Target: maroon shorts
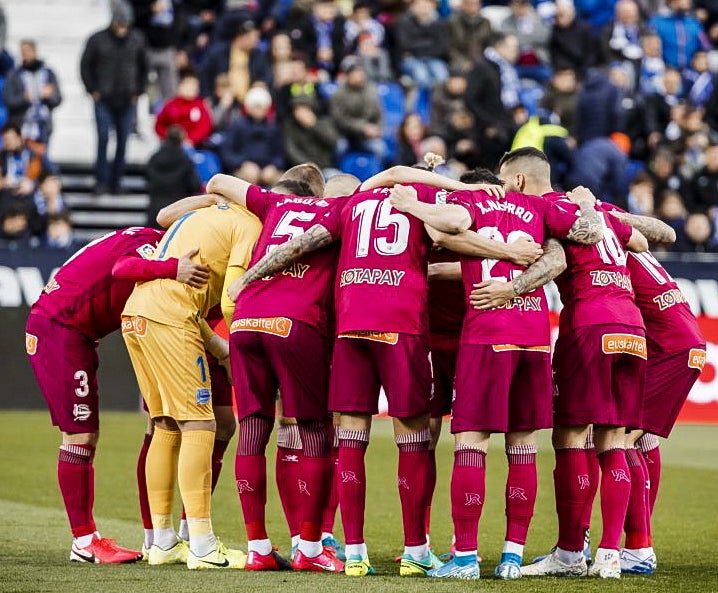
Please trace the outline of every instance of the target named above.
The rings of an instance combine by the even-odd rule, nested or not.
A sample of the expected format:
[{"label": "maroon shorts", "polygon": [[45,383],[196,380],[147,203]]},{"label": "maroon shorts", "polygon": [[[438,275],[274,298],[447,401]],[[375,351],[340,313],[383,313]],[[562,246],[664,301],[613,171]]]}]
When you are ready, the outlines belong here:
[{"label": "maroon shorts", "polygon": [[329,341],[322,331],[305,323],[283,318],[274,318],[271,325],[266,323],[261,330],[235,330],[230,335],[230,354],[238,418],[242,419],[254,414],[274,417],[277,389],[280,393],[284,416],[310,420],[319,420],[327,417],[328,384],[330,359]]},{"label": "maroon shorts", "polygon": [[48,406],[53,423],[64,433],[90,433],[97,432],[99,428],[99,408],[97,374],[98,365],[97,344],[75,329],[62,325],[42,316],[31,314],[28,319],[26,327],[26,348],[36,379]]},{"label": "maroon shorts", "polygon": [[430,416],[433,418],[440,418],[450,413],[454,396],[454,390],[457,358],[458,352],[458,342],[455,348],[448,348],[444,349],[434,348],[431,349],[431,366],[433,378],[433,387],[430,405]]},{"label": "maroon shorts", "polygon": [[226,371],[219,363],[216,358],[208,352],[206,352],[211,385],[212,403],[213,407],[218,406],[232,406],[233,401],[232,385],[228,379]]},{"label": "maroon shorts", "polygon": [[691,389],[701,373],[706,359],[705,343],[694,347],[675,352],[650,354],[647,361],[645,391],[642,428],[648,432],[666,438],[668,437],[685,402]]},{"label": "maroon shorts", "polygon": [[462,344],[459,351],[456,379],[456,396],[452,408],[452,433],[479,431],[503,433],[544,429],[552,427],[552,388],[550,355],[548,351],[521,349],[516,347],[468,344]]},{"label": "maroon shorts", "polygon": [[558,336],[553,361],[554,377],[557,389],[554,400],[554,426],[580,426],[591,424],[633,428],[641,427],[644,395],[644,384],[646,364],[646,347],[645,334],[642,328],[616,324],[581,327]]},{"label": "maroon shorts", "polygon": [[338,337],[335,342],[332,366],[329,409],[333,411],[372,414],[377,413],[380,390],[383,386],[388,402],[390,417],[409,418],[428,414],[431,394],[431,373],[428,344],[423,336],[408,334],[374,334],[363,337]]}]

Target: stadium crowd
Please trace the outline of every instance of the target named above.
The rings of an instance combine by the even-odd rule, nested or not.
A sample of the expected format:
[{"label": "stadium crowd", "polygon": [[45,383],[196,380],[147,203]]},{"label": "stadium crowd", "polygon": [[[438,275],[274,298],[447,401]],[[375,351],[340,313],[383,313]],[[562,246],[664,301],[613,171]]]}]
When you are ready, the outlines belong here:
[{"label": "stadium crowd", "polygon": [[[111,26],[89,37],[81,58],[82,82],[95,104],[98,142],[96,194],[121,192],[126,142],[135,129],[137,96],[149,91],[161,147],[147,164],[151,216],[177,196],[195,192],[218,170],[264,185],[272,185],[286,168],[312,160],[329,176],[340,170],[366,177],[391,164],[414,164],[426,150],[446,157],[443,173],[455,177],[477,165],[494,169],[503,151],[526,145],[547,151],[557,188],[585,185],[602,198],[635,213],[657,215],[677,231],[676,251],[714,251],[718,249],[718,87],[715,83],[718,5],[710,0],[510,1],[453,0],[371,1],[112,0]],[[61,195],[54,166],[46,161],[52,111],[63,100],[53,70],[38,58],[34,41],[22,41],[17,65],[5,49],[0,60],[7,116],[2,153],[2,242],[68,246],[72,236],[63,199],[47,196],[45,178],[52,177],[50,192]],[[115,130],[118,145],[113,163],[107,160],[109,131]]]}]

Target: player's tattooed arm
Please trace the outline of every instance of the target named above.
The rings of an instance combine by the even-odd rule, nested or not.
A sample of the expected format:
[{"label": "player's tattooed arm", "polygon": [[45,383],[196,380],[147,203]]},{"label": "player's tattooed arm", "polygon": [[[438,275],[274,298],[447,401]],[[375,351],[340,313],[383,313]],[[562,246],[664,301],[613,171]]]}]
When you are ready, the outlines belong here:
[{"label": "player's tattooed arm", "polygon": [[425,223],[440,231],[453,234],[462,232],[469,228],[471,221],[468,211],[461,206],[453,204],[428,204],[418,200],[417,191],[413,186],[395,185],[391,191],[389,200],[393,208],[401,212],[411,214]]},{"label": "player's tattooed arm", "polygon": [[615,211],[609,213],[640,232],[649,242],[654,243],[671,244],[676,242],[676,234],[674,229],[664,222],[658,219],[648,216],[643,216]]},{"label": "player's tattooed arm", "polygon": [[510,261],[518,265],[527,266],[535,262],[541,255],[543,251],[541,246],[528,238],[521,238],[509,244],[480,236],[476,232],[469,230],[456,234],[445,233],[438,231],[429,225],[425,225],[427,232],[435,245],[448,249],[457,253],[471,256]]},{"label": "player's tattooed arm", "polygon": [[273,249],[262,258],[241,277],[227,289],[230,297],[234,302],[242,289],[253,282],[280,272],[307,253],[317,250],[335,241],[330,232],[323,225],[315,224],[308,231]]},{"label": "player's tattooed arm", "polygon": [[599,212],[595,209],[596,199],[594,195],[585,187],[579,186],[572,191],[567,193],[567,197],[573,202],[579,206],[581,214],[574,224],[571,228],[566,238],[572,241],[583,244],[592,245],[600,242],[603,238],[603,221]]},{"label": "player's tattooed arm", "polygon": [[187,197],[173,203],[160,210],[157,215],[156,221],[162,228],[167,228],[183,215],[191,211],[210,206],[225,202],[224,198],[217,194],[210,193],[200,195]]},{"label": "player's tattooed arm", "polygon": [[493,280],[486,281],[476,285],[470,295],[470,304],[476,309],[485,310],[503,306],[517,296],[528,293],[551,281],[566,269],[566,262],[565,253],[559,241],[555,239],[548,239],[544,244],[544,253],[538,260],[520,275],[509,282]]}]

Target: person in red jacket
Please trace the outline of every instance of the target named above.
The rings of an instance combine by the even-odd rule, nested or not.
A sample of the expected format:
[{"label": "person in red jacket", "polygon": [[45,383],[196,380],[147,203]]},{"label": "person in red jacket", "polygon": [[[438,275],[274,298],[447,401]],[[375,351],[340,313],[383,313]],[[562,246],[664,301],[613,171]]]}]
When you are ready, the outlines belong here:
[{"label": "person in red jacket", "polygon": [[178,125],[185,130],[188,142],[194,146],[198,146],[211,135],[213,127],[211,115],[203,100],[199,95],[199,79],[193,71],[187,71],[181,74],[177,95],[166,102],[157,117],[155,125],[155,131],[161,139],[165,139],[169,126]]}]

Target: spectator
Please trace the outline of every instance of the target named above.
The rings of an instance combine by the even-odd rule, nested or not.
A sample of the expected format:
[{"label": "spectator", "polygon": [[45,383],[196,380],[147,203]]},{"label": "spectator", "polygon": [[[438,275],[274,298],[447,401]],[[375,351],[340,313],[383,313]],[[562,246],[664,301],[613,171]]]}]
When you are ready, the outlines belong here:
[{"label": "spectator", "polygon": [[575,136],[575,116],[579,98],[578,84],[576,73],[573,69],[557,69],[554,72],[548,88],[540,103],[540,107],[549,111],[557,116],[562,126],[566,128],[571,136]]},{"label": "spectator", "polygon": [[354,3],[351,17],[345,22],[345,46],[350,47],[357,44],[359,37],[368,34],[376,47],[383,47],[385,36],[385,31],[382,24],[371,16],[371,7],[369,2],[359,0]]},{"label": "spectator", "polygon": [[571,187],[582,185],[589,188],[599,199],[625,207],[623,181],[629,147],[619,148],[618,143],[629,142],[623,134],[617,134],[610,138],[595,137],[582,144],[574,153],[573,165],[568,176],[568,182]]},{"label": "spectator", "polygon": [[306,59],[303,55],[296,53],[289,64],[280,86],[275,91],[276,102],[275,106],[278,120],[283,123],[289,116],[291,109],[291,103],[294,98],[300,96],[308,96],[313,98],[320,112],[325,113],[325,105],[320,90],[316,74],[308,69]]},{"label": "spectator", "polygon": [[377,83],[387,81],[392,78],[392,74],[388,52],[375,44],[374,37],[368,33],[361,33],[357,40],[357,49],[356,53],[360,60],[370,82]]},{"label": "spectator", "polygon": [[654,196],[658,196],[660,206],[657,207],[656,211],[659,218],[673,228],[677,236],[677,241],[671,250],[678,251],[687,249],[685,235],[685,221],[687,216],[687,212],[680,194],[676,191],[670,190],[666,190],[661,194],[654,193]]},{"label": "spectator", "polygon": [[147,45],[147,55],[148,69],[156,74],[160,101],[164,102],[175,95],[179,81],[176,61],[176,51],[179,40],[179,0],[132,0],[137,28],[144,33]]},{"label": "spectator", "polygon": [[193,162],[183,149],[183,143],[185,139],[185,130],[175,125],[168,128],[165,138],[158,151],[151,156],[146,167],[147,188],[150,199],[147,214],[147,225],[155,226],[158,212],[163,208],[181,197],[197,193],[200,189],[200,181]]},{"label": "spectator", "polygon": [[572,0],[559,0],[556,4],[556,12],[555,23],[552,30],[549,47],[551,59],[551,64],[554,70],[565,70],[572,69],[578,72],[582,72],[587,68],[594,65],[596,59],[595,44],[590,26],[577,18],[575,7]]},{"label": "spectator", "polygon": [[667,65],[680,70],[688,67],[695,52],[702,48],[706,50],[710,49],[701,23],[691,13],[692,4],[690,0],[668,0],[668,6],[671,14],[664,15],[658,14],[651,18],[650,24],[661,39],[663,50],[663,58]]},{"label": "spectator", "polygon": [[[656,150],[652,160],[649,164],[648,170],[653,180],[655,189],[655,195],[662,198],[666,191],[675,191],[681,196],[688,195],[689,189],[686,182],[678,170],[675,156],[668,148],[661,147]],[[660,209],[663,205],[659,203],[655,206]]]},{"label": "spectator", "polygon": [[0,188],[7,190],[16,195],[29,196],[34,192],[39,179],[53,172],[53,168],[45,156],[44,146],[30,141],[26,141],[22,138],[19,128],[9,123],[2,129],[2,151],[0,151],[0,173],[2,177],[0,181]]},{"label": "spectator", "polygon": [[215,142],[214,134],[220,138],[233,122],[240,118],[242,106],[237,100],[233,93],[229,82],[228,75],[221,74],[216,78],[214,92],[211,100],[211,104],[213,127],[213,133],[212,142]]},{"label": "spectator", "polygon": [[305,96],[299,96],[292,101],[291,110],[291,115],[284,125],[284,133],[285,149],[288,165],[293,166],[313,161],[323,171],[329,171],[333,166],[333,160],[339,138],[339,134],[331,118],[327,116],[321,116],[317,114],[315,103],[311,97]]},{"label": "spectator", "polygon": [[26,250],[37,246],[39,242],[32,234],[27,209],[16,203],[13,203],[3,209],[0,215],[0,248],[12,250]]},{"label": "spectator", "polygon": [[648,143],[651,148],[655,148],[659,143],[665,139],[671,120],[675,121],[673,141],[677,138],[678,124],[676,114],[677,107],[684,108],[681,104],[682,86],[682,79],[680,74],[676,69],[668,68],[664,74],[662,88],[646,97],[646,127],[648,134]]},{"label": "spectator", "polygon": [[613,132],[620,130],[621,124],[621,106],[622,94],[618,88],[610,83],[607,73],[596,69],[588,72],[582,91],[580,92],[576,111],[575,135],[579,145],[592,139],[600,137],[606,138]]},{"label": "spectator", "polygon": [[647,216],[653,216],[655,204],[654,195],[654,186],[651,177],[646,173],[641,170],[629,183],[629,188],[627,196],[627,209],[630,213]]},{"label": "spectator", "polygon": [[714,144],[705,149],[705,165],[696,175],[692,180],[690,186],[690,198],[689,209],[693,212],[707,212],[713,209],[718,209],[718,145]]},{"label": "spectator", "polygon": [[467,110],[466,99],[467,80],[465,74],[459,69],[452,69],[449,77],[445,83],[436,87],[433,91],[431,99],[431,119],[430,128],[433,133],[446,139],[454,115],[458,112],[463,112]]},{"label": "spectator", "polygon": [[688,99],[692,105],[700,107],[704,106],[708,101],[713,92],[715,85],[715,76],[709,69],[708,54],[704,51],[697,51],[694,55],[691,61],[691,67],[683,72],[683,76],[687,92],[686,93]]},{"label": "spectator", "polygon": [[693,213],[688,215],[685,225],[685,234],[687,241],[687,246],[690,251],[701,252],[718,252],[718,244],[713,240],[714,232],[714,228],[710,219],[706,214],[700,213]]},{"label": "spectator", "polygon": [[412,0],[408,11],[401,17],[396,26],[397,47],[401,58],[401,70],[404,75],[408,76],[415,85],[421,88],[430,88],[437,84],[445,81],[449,73],[446,61],[448,57],[448,29],[445,21],[440,20],[435,0]]},{"label": "spectator", "polygon": [[48,217],[45,243],[48,248],[64,250],[74,252],[77,246],[75,240],[70,215],[66,212],[52,214]]},{"label": "spectator", "polygon": [[404,118],[398,130],[397,137],[397,149],[396,164],[400,165],[411,166],[422,161],[424,153],[422,149],[422,141],[427,137],[427,132],[420,116],[416,113],[409,113]]},{"label": "spectator", "polygon": [[52,111],[61,104],[62,99],[56,75],[43,61],[38,59],[36,44],[33,40],[23,40],[20,44],[21,65],[10,73],[6,81],[3,96],[4,102],[9,112],[9,122],[19,127],[24,138],[47,144],[52,131]]},{"label": "spectator", "polygon": [[310,58],[312,66],[326,71],[332,75],[336,74],[342,61],[346,54],[345,35],[345,18],[339,14],[337,4],[332,0],[316,0],[312,9],[312,13],[300,21],[290,32],[295,50],[299,51]]},{"label": "spectator", "polygon": [[268,119],[273,102],[269,93],[264,87],[254,87],[246,94],[244,105],[246,117],[235,122],[228,130],[220,148],[220,156],[225,170],[253,184],[270,186],[275,184],[281,175],[284,162],[281,131],[277,125]]},{"label": "spectator", "polygon": [[31,224],[34,234],[38,235],[44,233],[47,227],[47,220],[49,216],[68,212],[62,189],[60,178],[54,175],[48,175],[42,180],[34,194],[34,213],[37,215],[31,220]]},{"label": "spectator", "polygon": [[181,76],[177,96],[173,97],[163,106],[156,119],[155,130],[160,139],[164,139],[170,126],[177,125],[185,131],[187,142],[196,148],[209,138],[213,129],[212,117],[204,101],[199,95],[199,79],[193,71],[184,71]]},{"label": "spectator", "polygon": [[663,79],[666,68],[662,56],[662,49],[660,37],[654,33],[648,33],[642,37],[642,45],[643,57],[640,63],[638,71],[638,87],[640,92],[647,95],[659,91],[663,86]]},{"label": "spectator", "polygon": [[12,69],[14,65],[14,60],[6,48],[7,34],[7,25],[5,13],[3,6],[0,4],[0,78],[5,78]]},{"label": "spectator", "polygon": [[272,37],[270,48],[270,55],[272,67],[272,72],[273,80],[276,85],[277,76],[281,77],[281,69],[292,62],[293,56],[293,51],[291,39],[286,33],[278,33]]},{"label": "spectator", "polygon": [[468,72],[478,60],[483,59],[483,52],[492,33],[491,23],[480,13],[482,0],[461,0],[460,7],[448,18],[449,38],[449,57],[451,66]]},{"label": "spectator", "polygon": [[641,44],[641,37],[647,33],[646,27],[640,22],[640,14],[638,4],[633,0],[621,0],[615,4],[615,15],[612,21],[605,29],[602,36],[602,55],[603,63],[608,63],[615,60],[626,61],[636,64],[643,58],[643,50]]},{"label": "spectator", "polygon": [[331,98],[329,104],[331,116],[339,132],[346,140],[346,148],[351,151],[368,152],[374,155],[378,159],[382,160],[386,154],[387,148],[382,136],[382,113],[374,85],[367,83],[366,74],[360,62],[353,57],[346,59],[342,66],[345,78]]},{"label": "spectator", "polygon": [[531,4],[530,0],[511,0],[509,4],[512,13],[501,23],[501,31],[507,34],[515,35],[519,42],[519,56],[517,60],[517,67],[520,77],[533,79],[545,83],[551,76],[550,65],[549,43],[551,31],[538,13]]},{"label": "spectator", "polygon": [[484,53],[485,59],[479,62],[468,77],[466,96],[467,105],[474,118],[476,127],[476,136],[481,157],[480,162],[481,166],[493,170],[498,164],[499,159],[510,146],[513,133],[514,124],[511,111],[519,105],[519,80],[514,65],[519,53],[519,45],[516,35],[494,34]]},{"label": "spectator", "polygon": [[[108,28],[94,34],[88,39],[83,52],[80,65],[82,80],[86,90],[93,98],[98,139],[95,171],[96,181],[95,193],[119,193],[125,167],[125,150],[128,137],[134,126],[137,97],[144,92],[147,78],[147,68],[144,41],[140,32],[131,28],[132,14],[130,6],[123,0],[117,0],[112,6],[111,24]],[[111,127],[115,129],[116,145],[113,165],[109,165],[107,158],[107,146]]]},{"label": "spectator", "polygon": [[269,85],[271,81],[271,67],[266,55],[259,47],[259,33],[251,19],[247,19],[239,22],[236,26],[232,40],[228,42],[219,42],[210,49],[200,69],[201,93],[203,97],[211,96],[216,78],[220,74],[226,73],[234,96],[241,103],[252,85],[259,82]]}]

